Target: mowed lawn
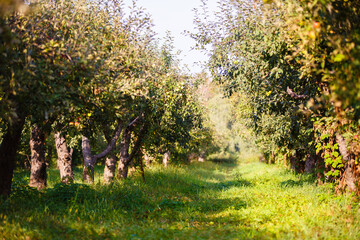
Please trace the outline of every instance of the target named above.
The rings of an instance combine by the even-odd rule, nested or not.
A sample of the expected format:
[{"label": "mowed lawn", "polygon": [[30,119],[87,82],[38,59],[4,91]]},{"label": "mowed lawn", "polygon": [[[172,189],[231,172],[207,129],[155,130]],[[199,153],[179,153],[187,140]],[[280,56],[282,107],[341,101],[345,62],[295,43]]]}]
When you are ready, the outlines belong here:
[{"label": "mowed lawn", "polygon": [[154,166],[146,170],[146,182],[143,182],[140,176],[136,174],[129,179],[106,186],[101,184],[101,167],[97,169],[97,184],[90,186],[80,182],[80,168],[76,173],[77,183],[69,186],[58,184],[58,170],[49,170],[49,187],[46,191],[40,192],[25,186],[28,173],[16,173],[12,196],[5,201],[0,201],[0,239],[213,239],[360,239],[360,214],[358,198],[348,195],[336,196],[329,185],[317,186],[314,180],[307,176],[294,174],[282,167],[241,159],[238,164],[217,164],[209,162],[163,168],[162,166]]}]

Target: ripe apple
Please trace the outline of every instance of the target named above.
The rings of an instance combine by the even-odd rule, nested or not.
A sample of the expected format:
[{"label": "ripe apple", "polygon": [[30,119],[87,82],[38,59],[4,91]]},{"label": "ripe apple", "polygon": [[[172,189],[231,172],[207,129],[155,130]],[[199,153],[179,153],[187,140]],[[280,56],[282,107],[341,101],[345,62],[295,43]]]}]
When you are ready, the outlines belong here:
[{"label": "ripe apple", "polygon": [[320,23],[315,21],[314,23],[313,21],[313,26],[315,29],[320,28]]}]

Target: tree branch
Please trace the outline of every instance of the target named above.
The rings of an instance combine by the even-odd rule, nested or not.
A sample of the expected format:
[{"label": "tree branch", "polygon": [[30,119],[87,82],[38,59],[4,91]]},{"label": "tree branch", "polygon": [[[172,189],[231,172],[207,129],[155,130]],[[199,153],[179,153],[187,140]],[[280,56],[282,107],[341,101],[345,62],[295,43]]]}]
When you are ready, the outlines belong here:
[{"label": "tree branch", "polygon": [[303,94],[303,95],[296,94],[293,90],[288,87],[290,86],[287,86],[287,92],[292,98],[299,99],[305,99],[310,97],[308,96]]},{"label": "tree branch", "polygon": [[104,157],[113,149],[116,144],[116,142],[118,139],[121,133],[122,129],[122,124],[120,121],[115,131],[115,133],[113,137],[107,146],[104,151],[98,154],[93,156],[94,159],[96,159]]},{"label": "tree branch", "polygon": [[147,125],[148,124],[144,123],[140,130],[137,140],[135,143],[131,153],[126,163],[127,164],[129,164],[134,158],[138,151],[139,151],[142,144],[143,139],[145,134],[147,130]]}]

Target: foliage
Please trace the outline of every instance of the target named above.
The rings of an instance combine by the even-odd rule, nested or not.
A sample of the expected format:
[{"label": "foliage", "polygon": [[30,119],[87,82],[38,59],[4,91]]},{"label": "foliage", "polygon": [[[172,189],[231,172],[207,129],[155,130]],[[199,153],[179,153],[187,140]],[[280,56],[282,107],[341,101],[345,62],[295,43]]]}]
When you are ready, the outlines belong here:
[{"label": "foliage", "polygon": [[[305,94],[309,97],[315,96],[317,91],[311,78],[300,79],[300,65],[295,62],[286,61],[286,57],[289,51],[289,47],[286,42],[288,33],[281,22],[284,17],[281,12],[275,9],[267,11],[266,6],[252,1],[245,4],[241,1],[230,1],[220,5],[221,13],[216,20],[198,26],[199,33],[192,36],[197,39],[209,33],[209,39],[204,43],[199,39],[200,44],[210,44],[212,48],[212,56],[208,65],[215,79],[223,85],[225,94],[231,95],[239,91],[239,97],[247,99],[243,104],[248,104],[250,109],[242,113],[243,118],[251,118],[247,122],[250,127],[254,128],[256,134],[262,136],[259,140],[265,152],[273,150],[271,144],[266,147],[266,142],[272,142],[276,146],[285,145],[291,147],[298,145],[306,145],[308,138],[300,139],[296,137],[301,129],[298,121],[304,118],[298,114],[299,106],[305,103],[307,99],[295,98],[288,94],[288,89]],[[220,32],[214,37],[208,32]],[[215,30],[221,27],[222,31]]]},{"label": "foliage", "polygon": [[[20,117],[42,126],[48,135],[53,131],[61,131],[69,141],[69,145],[79,152],[78,146],[81,135],[89,136],[96,152],[106,144],[103,131],[111,132],[119,122],[123,128],[136,119],[140,119],[132,128],[134,140],[139,138],[141,127],[146,125],[146,136],[141,145],[158,153],[168,149],[185,153],[185,149],[196,148],[192,142],[202,130],[201,109],[194,95],[194,88],[189,81],[190,77],[180,71],[176,57],[172,52],[172,38],[170,37],[160,49],[154,39],[151,20],[148,14],[134,2],[129,13],[125,15],[123,1],[66,1],[38,1],[27,6],[28,12],[12,11],[0,18],[10,36],[2,35],[1,50],[0,119],[1,133],[6,132],[13,121]],[[28,136],[25,128],[22,141],[21,152],[26,156],[26,143]]]},{"label": "foliage", "polygon": [[[326,169],[327,175],[336,175],[335,179],[346,178],[344,163],[348,166],[358,158],[358,147],[354,140],[354,136],[358,136],[359,115],[357,110],[359,105],[358,88],[358,43],[359,5],[358,1],[323,1],[319,2],[304,1],[240,1],[224,1],[218,5],[219,11],[215,18],[211,18],[204,0],[202,10],[197,10],[196,22],[198,30],[191,35],[197,41],[198,47],[210,51],[209,68],[215,80],[220,83],[227,95],[235,95],[239,98],[237,118],[251,128],[256,136],[258,145],[266,155],[272,155],[276,152],[294,157],[299,164],[307,159],[317,159],[316,166],[326,165],[335,167]],[[341,160],[341,156],[337,156],[336,141],[331,141],[332,158],[320,151],[318,146],[328,146],[328,142],[324,143],[321,136],[330,132],[334,134],[329,138],[335,139],[335,135],[344,135],[351,157],[348,164]],[[332,119],[332,125],[322,124],[324,118]]]}]

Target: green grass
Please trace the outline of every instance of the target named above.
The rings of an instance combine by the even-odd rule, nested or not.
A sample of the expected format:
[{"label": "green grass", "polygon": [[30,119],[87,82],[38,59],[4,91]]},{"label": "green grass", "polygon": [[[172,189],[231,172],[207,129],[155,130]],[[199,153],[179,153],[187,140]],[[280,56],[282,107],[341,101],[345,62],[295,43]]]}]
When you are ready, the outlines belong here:
[{"label": "green grass", "polygon": [[146,170],[146,182],[141,182],[141,177],[136,175],[127,180],[106,186],[100,184],[101,168],[97,169],[97,184],[92,186],[80,184],[80,168],[76,172],[77,183],[69,186],[58,184],[58,171],[49,170],[49,188],[42,193],[24,186],[23,182],[27,180],[29,173],[17,172],[13,193],[10,198],[0,203],[0,239],[180,239],[360,239],[360,213],[358,201],[350,196],[335,196],[330,185],[316,186],[310,177],[296,175],[281,167],[250,161],[243,161],[237,165],[233,164],[198,163],[187,166],[175,166],[164,169],[159,165]]}]

